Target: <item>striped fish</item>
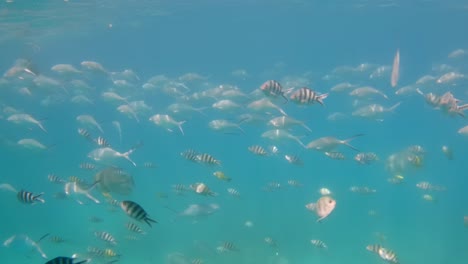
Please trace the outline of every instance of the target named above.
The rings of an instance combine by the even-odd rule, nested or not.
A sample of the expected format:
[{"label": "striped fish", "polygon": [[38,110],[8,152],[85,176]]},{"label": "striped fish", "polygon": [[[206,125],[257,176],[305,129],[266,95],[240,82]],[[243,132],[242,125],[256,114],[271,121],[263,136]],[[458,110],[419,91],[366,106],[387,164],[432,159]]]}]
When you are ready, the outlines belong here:
[{"label": "striped fish", "polygon": [[87,170],[93,170],[97,167],[93,164],[89,163],[81,163],[79,166],[80,169]]},{"label": "striped fish", "polygon": [[66,242],[66,240],[61,237],[57,236],[50,236],[48,240],[54,243],[58,244]]},{"label": "striped fish", "polygon": [[384,248],[380,248],[378,252],[378,255],[384,260],[393,263],[399,263],[398,257],[397,257],[396,253],[392,250],[391,250]]},{"label": "striped fish", "polygon": [[205,262],[201,259],[200,259],[196,258],[198,259],[194,259],[189,263],[194,264],[204,264]]},{"label": "striped fish", "polygon": [[158,167],[153,163],[151,162],[145,162],[144,164],[143,162],[143,166],[144,168],[148,168],[150,169]]},{"label": "striped fish", "polygon": [[263,156],[269,155],[268,154],[268,152],[262,147],[258,145],[252,145],[254,146],[250,146],[249,145],[248,150],[251,152],[256,155]]},{"label": "striped fish", "polygon": [[314,240],[310,240],[311,244],[318,248],[322,248],[327,249],[327,245],[322,241],[321,240],[313,239]]},{"label": "striped fish", "polygon": [[240,197],[240,195],[239,191],[235,190],[237,189],[232,188],[228,188],[227,191],[230,195],[235,197],[238,198]]},{"label": "striped fish", "polygon": [[325,155],[332,159],[339,160],[344,160],[345,158],[344,154],[340,152],[324,152]]},{"label": "striped fish", "polygon": [[110,145],[106,139],[100,136],[97,138],[96,138],[95,142],[98,146],[103,147],[110,147]]},{"label": "striped fish", "polygon": [[303,162],[298,155],[285,155],[284,158],[291,164],[299,166],[303,166],[304,164]]},{"label": "striped fish", "polygon": [[114,257],[120,257],[120,254],[118,254],[111,249],[102,249],[94,247],[88,247],[87,251],[88,251],[89,254],[99,257],[113,258]]},{"label": "striped fish", "polygon": [[225,241],[227,242],[223,242],[220,247],[226,251],[239,251],[239,250],[235,245],[233,242]]},{"label": "striped fish", "polygon": [[90,141],[93,141],[92,138],[91,134],[86,129],[80,128],[78,130],[79,135],[83,136],[85,138]]},{"label": "striped fish", "polygon": [[367,165],[373,162],[374,161],[378,160],[378,155],[372,152],[368,152],[366,153],[359,153],[355,155],[354,160],[360,164],[365,165]]},{"label": "striped fish", "polygon": [[106,232],[100,232],[96,231],[98,232],[94,232],[94,235],[98,238],[113,245],[116,245],[117,243],[115,239],[110,233]]},{"label": "striped fish", "polygon": [[288,185],[289,185],[293,187],[299,187],[303,186],[301,183],[296,180],[289,180],[287,181]]},{"label": "striped fish", "polygon": [[128,222],[126,225],[127,229],[131,231],[136,233],[143,234],[145,233],[139,226],[131,222]]},{"label": "striped fish", "polygon": [[203,154],[199,154],[196,156],[196,160],[197,162],[209,165],[220,165],[221,163],[222,162],[216,159],[212,156],[208,154],[204,153]]},{"label": "striped fish", "polygon": [[187,149],[189,150],[186,150],[182,152],[181,151],[181,156],[190,161],[197,162],[197,158],[198,154],[195,150],[191,149]]},{"label": "striped fish", "polygon": [[66,182],[66,181],[62,179],[54,174],[49,174],[48,176],[48,180],[53,183],[62,184]]},{"label": "striped fish", "polygon": [[329,94],[328,93],[322,94],[320,94],[320,95],[311,89],[306,87],[304,87],[300,89],[291,94],[290,99],[295,102],[299,104],[313,104],[314,102],[318,102],[319,104],[324,105],[324,104],[323,100],[327,98]]},{"label": "striped fish", "polygon": [[46,264],[79,264],[86,263],[89,261],[87,260],[80,261],[78,262],[74,262],[75,260],[74,258],[66,257],[57,257],[45,263]]},{"label": "striped fish", "polygon": [[263,93],[268,96],[275,97],[280,96],[284,98],[287,103],[288,99],[284,94],[284,92],[281,85],[278,81],[273,80],[269,80],[262,84],[260,88]]},{"label": "striped fish", "polygon": [[176,194],[181,195],[188,190],[190,190],[185,185],[181,184],[176,184],[172,186],[173,189]]},{"label": "striped fish", "polygon": [[20,202],[28,204],[33,204],[37,202],[45,203],[45,200],[39,197],[45,193],[34,194],[30,192],[24,190],[20,190],[17,194],[17,197]]},{"label": "striped fish", "polygon": [[158,223],[158,222],[150,218],[149,217],[147,213],[140,205],[135,202],[126,200],[121,202],[121,207],[124,212],[129,216],[134,219],[140,221],[145,221],[151,228],[151,223]]}]

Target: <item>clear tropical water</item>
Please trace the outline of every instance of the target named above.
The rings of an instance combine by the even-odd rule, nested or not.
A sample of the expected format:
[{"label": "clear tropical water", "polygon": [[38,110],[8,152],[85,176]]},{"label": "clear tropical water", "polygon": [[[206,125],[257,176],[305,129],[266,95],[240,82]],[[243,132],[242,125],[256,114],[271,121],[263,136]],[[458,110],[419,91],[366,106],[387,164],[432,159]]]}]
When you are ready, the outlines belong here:
[{"label": "clear tropical water", "polygon": [[[468,4],[463,1],[116,1],[18,1],[0,2],[0,71],[4,74],[0,81],[0,158],[2,166],[0,195],[2,215],[0,237],[3,242],[14,235],[27,235],[38,244],[47,255],[45,260],[26,242],[0,248],[0,263],[43,263],[57,256],[78,255],[78,260],[90,258],[93,263],[191,263],[195,260],[214,263],[384,263],[378,254],[366,250],[367,245],[378,244],[394,251],[401,263],[468,263],[468,229],[463,219],[468,214],[467,177],[468,138],[457,131],[468,124],[465,118],[457,114],[451,115],[429,104],[415,89],[441,96],[448,91],[463,104],[468,101],[468,36]],[[286,130],[305,144],[326,135],[345,139],[357,134],[365,134],[350,142],[358,151],[340,145],[336,150],[345,156],[344,160],[331,159],[319,151],[303,148],[294,139],[270,140],[260,135],[272,128],[267,121],[281,114],[275,109],[255,111],[247,104],[266,97],[294,118],[303,121],[312,131],[296,126]],[[64,191],[63,185],[49,182],[47,175],[54,174],[67,181],[73,175],[92,184],[95,174],[109,166],[118,167],[133,177],[135,185],[132,194],[103,193],[96,189],[90,191],[102,203],[96,204],[82,196],[80,205],[73,197],[57,198],[56,193]],[[323,104],[302,106],[258,93],[263,82],[273,79],[294,90],[306,86],[322,94],[329,93]],[[116,151],[123,152],[139,145],[130,156],[137,167],[122,158],[104,164],[87,157],[98,146],[82,137],[76,130],[86,127],[94,139],[102,135]],[[120,207],[108,203],[107,198],[136,201],[158,222],[150,227],[127,216]],[[336,209],[320,223],[315,212],[307,211],[305,204],[318,201],[321,187],[329,188],[336,203]],[[360,107],[369,104],[380,104],[387,108],[399,102],[400,106],[378,118],[362,118],[351,113]],[[191,204],[217,204],[220,209],[210,215],[196,218],[177,216]],[[209,154],[221,161],[221,166],[209,166],[184,159],[180,153],[188,149]],[[23,204],[6,186],[43,194],[46,203]],[[168,114],[183,124],[184,136],[176,125],[170,131],[149,121],[154,114]],[[357,100],[349,94],[355,87],[372,86],[386,95]],[[7,119],[16,113],[28,113],[44,125],[46,133],[33,124],[17,124]],[[394,89],[389,85],[394,55],[400,49],[400,80]],[[225,119],[241,127],[223,131],[212,130],[208,124],[215,119]],[[125,114],[116,109],[121,105],[142,100],[149,108]],[[352,158],[359,152],[374,152],[379,158],[370,165],[361,165]],[[44,150],[28,149],[16,142],[25,138],[33,138],[51,148]],[[109,248],[121,255],[117,258],[95,256],[88,251],[88,247]],[[78,115],[93,115],[105,133],[76,121]],[[412,164],[403,153],[416,144],[425,151],[416,157],[423,162]],[[211,107],[222,99],[229,99],[241,106],[228,112]],[[389,170],[389,157],[394,154],[404,156],[405,169]],[[204,182],[217,196],[198,195],[188,185]],[[174,103],[183,103],[202,110],[175,114],[168,107]],[[117,245],[111,246],[95,237],[95,231],[106,231],[116,237]],[[248,151],[251,145],[262,145],[270,154],[263,158]],[[80,64],[84,61],[96,61],[105,68],[105,72],[90,70]],[[71,64],[78,73],[58,72],[51,67],[58,64]],[[131,220],[148,234],[132,234],[124,225]],[[350,186],[366,186],[377,191],[366,195],[350,191]],[[213,92],[217,87],[242,93],[246,96],[232,97]],[[345,81],[356,86],[343,92],[332,91],[332,87]],[[298,155],[305,165],[299,166],[287,162],[283,155]],[[111,91],[127,100],[105,100],[101,93]],[[29,63],[17,73],[8,72],[20,59]],[[219,252],[224,242],[232,242],[239,251]],[[425,190],[415,186],[422,181],[445,190]],[[221,171],[233,179],[228,182],[213,177],[214,171]],[[311,244],[312,238],[324,241],[328,249],[318,248]],[[254,114],[261,119],[252,123],[240,114]],[[86,162],[97,166],[93,171],[81,169],[79,165]],[[178,183],[187,187],[182,196],[173,190]],[[410,92],[398,96],[394,91],[410,85]],[[454,154],[449,160],[441,149],[445,144]],[[447,73],[459,74],[457,78],[446,80],[439,79]],[[402,184],[393,184],[387,180],[402,175]],[[228,193],[228,187],[240,192],[238,199]],[[122,139],[112,121],[119,121],[122,132]],[[88,88],[74,86],[77,80],[87,83]],[[276,242],[276,248],[264,241],[268,236]],[[417,81],[426,74],[433,78],[423,83]],[[46,84],[38,78],[45,76],[55,81]],[[63,244],[52,241],[51,236],[64,238]],[[342,118],[330,119],[332,113],[341,113]],[[277,146],[279,153],[270,153],[270,146]],[[76,96],[83,96],[91,102],[77,101]],[[90,220],[91,216],[102,219],[98,224]],[[137,76],[122,74],[128,68]],[[288,184],[289,180],[298,181],[302,186]],[[277,182],[281,188],[265,188]],[[428,193],[434,201],[421,198]],[[155,169],[143,165],[152,162]],[[156,75],[163,81],[153,82]]]}]

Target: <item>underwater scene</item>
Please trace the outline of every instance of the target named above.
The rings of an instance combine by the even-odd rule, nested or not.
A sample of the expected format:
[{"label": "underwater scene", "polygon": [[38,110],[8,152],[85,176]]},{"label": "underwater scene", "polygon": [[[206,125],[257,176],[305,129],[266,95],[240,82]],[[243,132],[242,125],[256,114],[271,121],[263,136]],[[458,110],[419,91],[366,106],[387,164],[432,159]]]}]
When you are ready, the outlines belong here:
[{"label": "underwater scene", "polygon": [[0,264],[303,264],[468,263],[468,2],[460,0],[328,0],[223,0],[43,0],[0,0],[0,199],[1,203]]}]

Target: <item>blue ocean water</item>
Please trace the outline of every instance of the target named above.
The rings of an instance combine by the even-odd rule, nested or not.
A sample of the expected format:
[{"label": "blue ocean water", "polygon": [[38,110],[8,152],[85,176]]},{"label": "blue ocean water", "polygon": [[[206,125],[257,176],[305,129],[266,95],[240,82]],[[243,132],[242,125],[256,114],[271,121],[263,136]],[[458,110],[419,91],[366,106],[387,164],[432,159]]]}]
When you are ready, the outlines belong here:
[{"label": "blue ocean water", "polygon": [[[0,236],[2,242],[14,235],[25,234],[38,243],[48,258],[44,259],[26,244],[19,247],[0,246],[0,263],[43,263],[57,256],[78,255],[78,260],[90,258],[92,263],[196,263],[384,263],[378,254],[365,250],[368,245],[379,244],[394,251],[400,263],[468,263],[468,229],[463,219],[468,215],[467,136],[456,132],[468,124],[465,117],[449,114],[427,102],[415,89],[441,96],[448,91],[463,104],[468,101],[468,40],[466,32],[468,5],[462,1],[166,1],[13,1],[0,4],[0,86],[0,138],[2,170],[0,175],[2,222]],[[87,127],[93,138],[103,136],[115,150],[123,153],[142,142],[130,156],[138,166],[119,158],[110,164],[132,175],[135,185],[131,195],[91,191],[102,202],[80,204],[70,197],[59,200],[54,194],[63,190],[63,185],[49,182],[47,175],[54,174],[68,181],[71,175],[92,183],[95,174],[108,166],[89,158],[88,153],[99,147],[79,135],[76,116],[93,115],[105,132]],[[294,139],[268,140],[260,135],[271,128],[266,122],[280,113],[276,110],[254,111],[247,104],[268,97],[291,117],[305,122],[311,132],[299,126],[286,130],[305,144],[321,137],[331,136],[343,139],[364,133],[350,143],[360,151],[341,146],[335,150],[344,153],[345,160],[331,159],[319,151],[302,148]],[[274,79],[286,89],[306,86],[320,93],[329,93],[323,104],[302,106],[258,93],[263,82]],[[124,225],[131,220],[120,208],[107,203],[107,198],[137,201],[158,223],[150,227],[143,222],[133,221],[146,231],[145,235],[131,234]],[[304,205],[319,200],[321,187],[329,188],[337,204],[335,210],[321,222]],[[417,145],[423,148],[422,163],[415,166],[405,160],[405,168],[398,171],[388,169],[390,155],[406,155],[409,147]],[[399,102],[401,106],[383,116],[383,121],[352,116],[358,107],[374,103],[389,107]],[[218,204],[220,209],[211,215],[197,218],[176,215],[192,204]],[[186,160],[180,154],[187,149],[209,154],[221,161],[221,166],[209,166]],[[22,204],[6,185],[36,193],[44,192],[45,203]],[[155,114],[168,114],[183,123],[184,136],[176,126],[170,131],[147,120]],[[353,88],[371,86],[388,96],[359,101],[349,95]],[[198,195],[190,188],[179,196],[172,187],[178,183],[187,186],[203,181],[217,196]],[[30,114],[45,126],[47,134],[34,125],[17,124],[7,120],[14,113]],[[141,100],[151,109],[137,111],[138,120],[117,110],[117,106]],[[208,122],[223,118],[239,125],[244,132],[236,128],[226,133],[210,129]],[[397,49],[401,55],[399,83],[394,89],[390,84],[392,65]],[[280,152],[263,157],[247,151],[251,145],[276,146]],[[211,93],[220,85],[237,87],[246,96],[230,97]],[[46,150],[27,149],[16,143],[22,138],[33,138],[52,148]],[[370,165],[359,165],[353,158],[358,152],[374,152],[380,158]],[[225,111],[212,108],[212,103],[227,98],[241,105],[240,109]],[[183,114],[171,112],[167,107],[174,103],[183,103],[202,110]],[[94,231],[107,231],[117,239],[117,246],[111,246],[95,238]],[[121,255],[117,258],[90,254],[88,247],[109,248]],[[59,73],[51,68],[58,64],[72,64],[80,73]],[[105,73],[90,70],[80,65],[84,61],[96,61],[106,69]],[[123,101],[107,101],[101,94],[111,90],[127,99]],[[285,154],[299,155],[304,166],[291,165],[284,159]],[[346,81],[357,86],[342,92],[332,91],[331,87]],[[445,191],[423,190],[415,186],[421,182],[444,187]],[[353,193],[350,186],[366,186],[377,191],[371,194]],[[225,241],[235,244],[239,251],[219,252]],[[221,181],[212,175],[220,170],[233,179],[229,182]],[[240,118],[240,114],[255,114],[261,120],[254,122]],[[73,103],[72,98],[85,95],[92,103]],[[95,164],[96,170],[86,171],[78,166],[84,162]],[[327,249],[313,247],[312,238],[326,242]],[[408,94],[398,95],[394,92],[405,85],[413,88]],[[404,178],[402,184],[391,184],[388,179],[400,174]],[[448,159],[441,149],[445,144],[453,153],[454,159]],[[437,81],[447,73],[459,74],[457,79]],[[53,78],[59,85],[41,83],[39,77]],[[85,82],[90,88],[72,86],[74,80]],[[145,89],[155,75],[163,80]],[[113,123],[118,120],[122,129],[122,140]],[[229,194],[228,187],[240,192],[238,199]],[[52,242],[50,236],[63,237],[64,243]],[[340,112],[344,117],[333,120],[327,117]],[[265,187],[276,182],[282,187],[271,190]],[[267,236],[275,240],[276,246],[265,243]],[[302,186],[292,187],[287,180],[298,181]],[[156,168],[145,168],[144,162],[153,162]],[[20,66],[20,72],[10,74],[13,66]],[[137,77],[122,74],[130,68]],[[128,87],[119,86],[118,80],[126,80]],[[417,83],[426,74],[433,79]],[[186,78],[188,73],[196,74],[197,79]],[[422,199],[428,193],[435,201]],[[102,222],[89,221],[91,217],[98,217]],[[457,56],[448,55],[459,49]],[[49,236],[37,242],[47,232]]]}]

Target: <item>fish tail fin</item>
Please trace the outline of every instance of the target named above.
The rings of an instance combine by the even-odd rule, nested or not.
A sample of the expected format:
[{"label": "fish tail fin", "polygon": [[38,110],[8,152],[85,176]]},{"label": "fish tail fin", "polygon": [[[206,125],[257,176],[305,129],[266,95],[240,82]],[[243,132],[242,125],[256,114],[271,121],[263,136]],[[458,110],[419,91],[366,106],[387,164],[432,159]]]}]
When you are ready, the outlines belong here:
[{"label": "fish tail fin", "polygon": [[286,94],[282,93],[282,97],[284,98],[285,102],[283,104],[289,103],[287,102],[289,101],[288,98],[284,95]]},{"label": "fish tail fin", "polygon": [[358,151],[360,151],[349,143],[349,142],[356,138],[365,135],[363,134],[357,134],[349,138],[342,141],[344,145],[348,146],[349,147],[354,150]]},{"label": "fish tail fin", "polygon": [[324,93],[326,94],[321,94],[321,95],[317,97],[317,102],[322,105],[324,105],[324,104],[323,100],[327,98],[329,95],[329,93]]},{"label": "fish tail fin", "polygon": [[130,162],[136,167],[136,163],[130,158],[130,154],[134,153],[132,152],[136,150],[136,148],[133,148],[128,151],[122,154],[122,157],[126,159]]},{"label": "fish tail fin", "polygon": [[185,135],[182,127],[183,124],[187,122],[185,120],[183,121],[178,122],[178,126],[180,131],[181,131],[182,135]]},{"label": "fish tail fin", "polygon": [[34,196],[34,200],[37,201],[42,202],[40,203],[45,203],[45,200],[42,198],[40,197],[45,194],[44,193],[43,191],[42,193],[40,193]]},{"label": "fish tail fin", "polygon": [[159,223],[157,221],[152,219],[148,217],[147,216],[144,220],[151,228],[152,226],[151,222],[152,223]]}]

